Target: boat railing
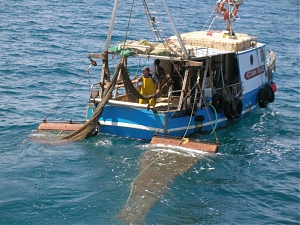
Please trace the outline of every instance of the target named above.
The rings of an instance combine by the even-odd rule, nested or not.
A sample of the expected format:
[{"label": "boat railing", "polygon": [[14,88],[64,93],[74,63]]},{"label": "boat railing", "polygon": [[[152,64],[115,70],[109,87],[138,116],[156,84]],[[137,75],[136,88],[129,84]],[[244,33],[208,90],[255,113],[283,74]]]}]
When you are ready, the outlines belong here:
[{"label": "boat railing", "polygon": [[242,82],[237,82],[239,83],[235,83],[227,86],[227,90],[229,90],[229,92],[232,96],[236,97],[239,96],[242,90]]},{"label": "boat railing", "polygon": [[[235,83],[230,85],[226,85],[226,93],[229,95],[234,97],[234,98],[240,95],[243,89],[242,86],[242,82],[237,82],[239,83]],[[217,93],[221,93],[223,92],[223,88],[222,87],[220,88],[215,89],[215,90]]]},{"label": "boat railing", "polygon": [[[180,99],[181,93],[186,91],[184,90],[174,90],[172,91],[171,91],[168,93],[168,97],[167,101],[168,105],[167,111],[171,110],[170,109],[169,106],[170,108],[170,102],[172,103],[174,98],[176,98]],[[180,93],[180,95],[176,96],[178,95],[174,95],[175,93]]]},{"label": "boat railing", "polygon": [[[93,83],[90,88],[90,98],[95,98],[99,96],[99,92],[101,85],[101,83],[99,82],[97,83]],[[117,97],[119,94],[119,88],[125,87],[124,86],[123,82],[122,82],[118,84],[114,87],[113,97]],[[105,91],[106,90],[109,84],[108,82],[104,87]]]},{"label": "boat railing", "polygon": [[96,82],[98,83],[93,83],[90,88],[90,98],[95,98],[99,96],[100,84],[100,82]]},{"label": "boat railing", "polygon": [[[168,93],[167,104],[168,105],[167,108],[168,112],[170,110],[170,106],[174,100],[175,99],[180,99],[181,93],[186,91],[182,90],[173,90]],[[99,97],[99,91],[101,83],[99,82],[95,83],[93,83],[90,87],[90,99],[95,99]]]}]

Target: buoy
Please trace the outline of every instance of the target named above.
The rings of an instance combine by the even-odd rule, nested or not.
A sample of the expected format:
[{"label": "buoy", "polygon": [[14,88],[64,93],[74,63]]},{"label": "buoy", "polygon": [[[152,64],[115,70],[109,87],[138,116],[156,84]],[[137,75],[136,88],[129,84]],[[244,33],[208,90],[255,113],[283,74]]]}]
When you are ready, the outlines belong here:
[{"label": "buoy", "polygon": [[274,82],[270,82],[272,83],[270,84],[274,92],[274,94],[277,90],[276,84]]}]

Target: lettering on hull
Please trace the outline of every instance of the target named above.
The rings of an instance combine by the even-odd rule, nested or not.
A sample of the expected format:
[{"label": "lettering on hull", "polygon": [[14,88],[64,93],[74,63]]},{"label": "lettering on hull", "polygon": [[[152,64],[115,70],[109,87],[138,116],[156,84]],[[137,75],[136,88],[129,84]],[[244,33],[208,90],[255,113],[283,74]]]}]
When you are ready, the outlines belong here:
[{"label": "lettering on hull", "polygon": [[245,72],[244,77],[247,80],[251,79],[265,72],[265,68],[264,65],[262,65],[258,67],[249,71]]}]

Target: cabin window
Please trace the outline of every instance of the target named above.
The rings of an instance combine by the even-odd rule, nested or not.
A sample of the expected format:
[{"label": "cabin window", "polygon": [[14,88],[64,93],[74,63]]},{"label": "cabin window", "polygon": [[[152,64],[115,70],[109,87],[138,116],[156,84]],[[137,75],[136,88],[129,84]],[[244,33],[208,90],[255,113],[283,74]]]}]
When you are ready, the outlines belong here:
[{"label": "cabin window", "polygon": [[253,55],[251,53],[250,58],[250,64],[253,65]]}]

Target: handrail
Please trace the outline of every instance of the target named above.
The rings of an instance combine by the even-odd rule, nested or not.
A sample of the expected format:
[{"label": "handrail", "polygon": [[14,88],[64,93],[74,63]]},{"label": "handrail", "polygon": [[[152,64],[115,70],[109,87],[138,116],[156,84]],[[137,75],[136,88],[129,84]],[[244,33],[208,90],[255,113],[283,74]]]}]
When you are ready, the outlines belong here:
[{"label": "handrail", "polygon": [[[170,96],[172,98],[173,97],[172,94],[174,93],[178,93],[185,92],[185,90],[173,90],[175,91],[170,91],[168,94],[168,109],[166,110],[170,111],[169,110]],[[177,97],[180,98],[180,96]]]},{"label": "handrail", "polygon": [[[170,91],[168,94],[168,106],[167,110],[169,111],[170,110],[169,107],[171,101],[170,99],[175,96],[173,96],[174,93],[178,93],[185,92],[185,90],[173,90],[175,91]],[[98,86],[96,85],[100,86],[100,82],[96,82],[98,83],[94,83],[91,85],[90,98],[92,97],[92,93],[94,90],[95,86]],[[98,100],[95,102],[100,102],[99,100],[101,99],[97,98],[93,98],[94,100]],[[108,102],[113,102],[118,101],[118,100],[111,100]],[[180,96],[176,96],[174,97],[180,98]],[[144,106],[142,106],[139,108],[144,108]]]},{"label": "handrail", "polygon": [[[230,84],[232,85],[227,85],[224,87],[228,88],[232,88],[233,92],[234,93],[229,93],[234,95],[236,96],[240,94],[241,90],[243,90],[242,85],[243,82],[237,82],[239,83]],[[220,88],[216,88],[215,91],[218,91],[223,89],[222,87]]]}]

